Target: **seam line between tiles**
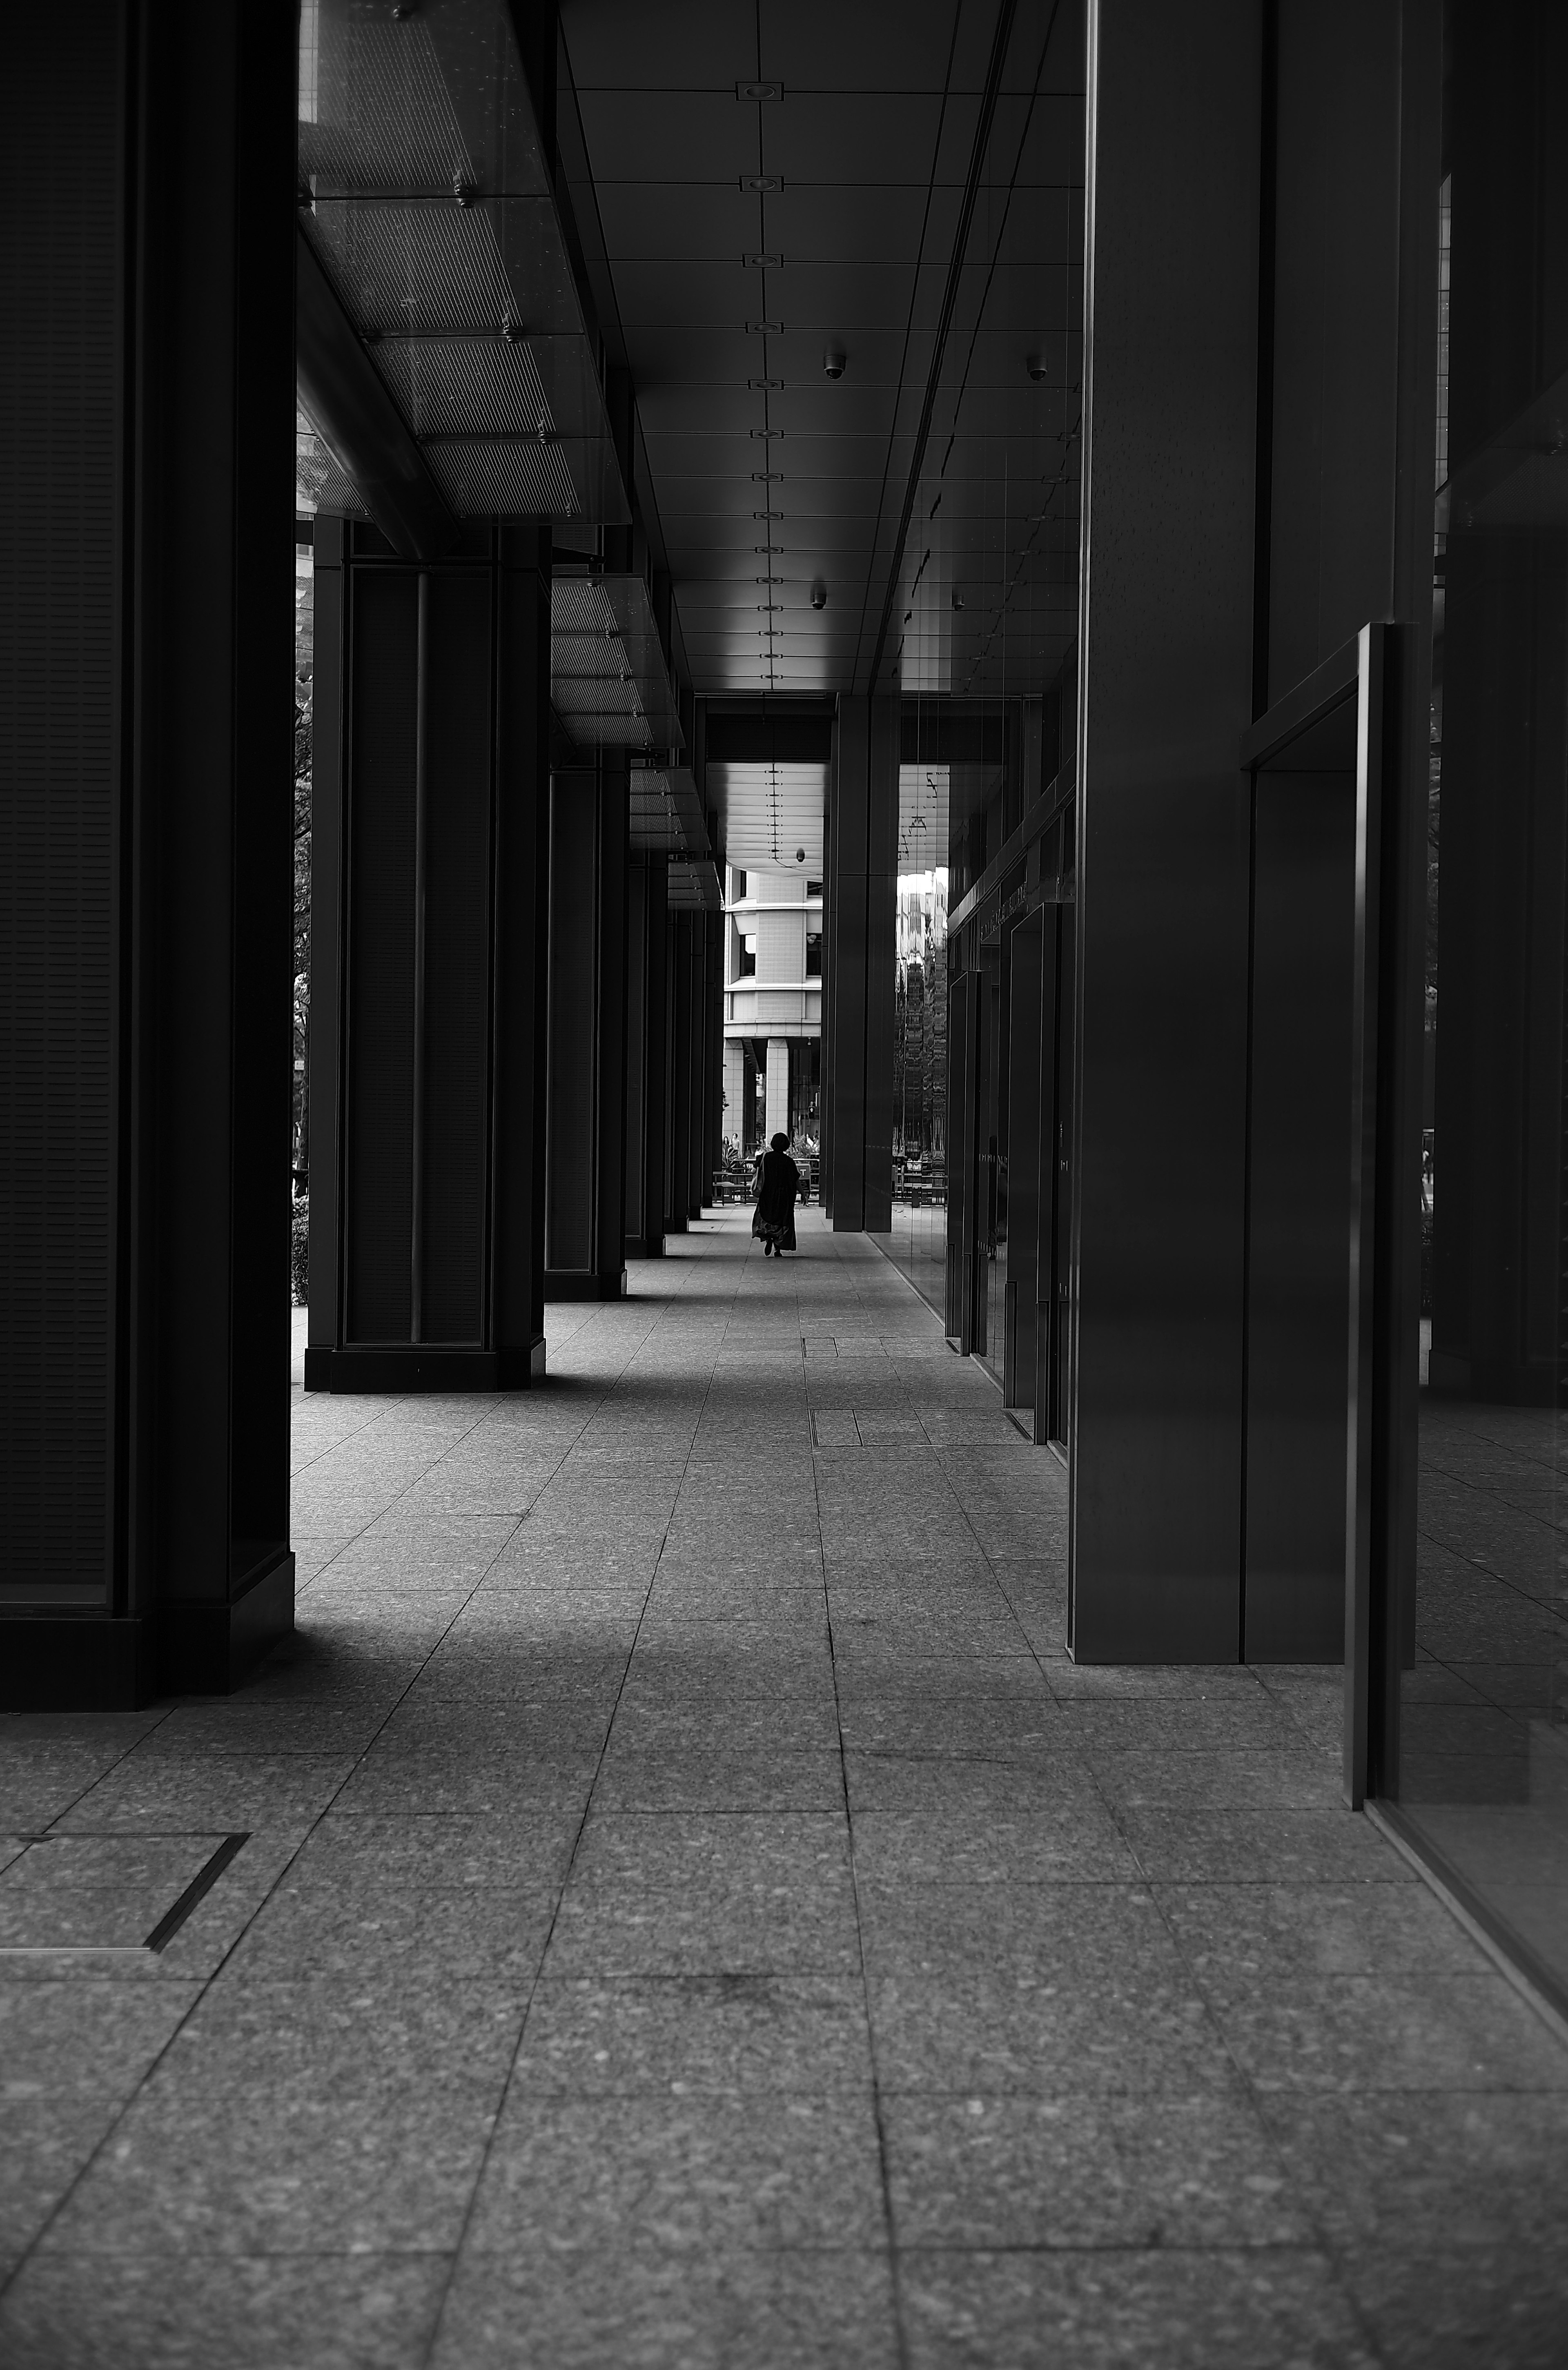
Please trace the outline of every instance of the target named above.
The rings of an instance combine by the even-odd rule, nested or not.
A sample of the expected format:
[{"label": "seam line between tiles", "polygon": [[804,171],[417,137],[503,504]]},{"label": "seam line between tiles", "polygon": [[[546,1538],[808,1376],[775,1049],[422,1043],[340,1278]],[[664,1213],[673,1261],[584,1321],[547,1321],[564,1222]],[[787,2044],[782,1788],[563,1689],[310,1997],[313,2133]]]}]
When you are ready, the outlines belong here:
[{"label": "seam line between tiles", "polygon": [[[812,1465],[813,1488],[817,1506],[819,1550],[838,1746],[862,2000],[871,2080],[871,2105],[876,2134],[888,2271],[893,2303],[894,2341],[901,2370],[909,2370],[911,2355],[905,2316],[901,2261],[897,2245],[892,2193],[889,2139],[883,2108],[860,1906],[854,1822],[848,1778],[830,1592],[828,1588],[817,1463],[813,1455]],[[806,1363],[803,1341],[801,1352],[803,1381]],[[839,1254],[840,1272],[847,1264]],[[857,1291],[855,1300],[865,1311]]]}]

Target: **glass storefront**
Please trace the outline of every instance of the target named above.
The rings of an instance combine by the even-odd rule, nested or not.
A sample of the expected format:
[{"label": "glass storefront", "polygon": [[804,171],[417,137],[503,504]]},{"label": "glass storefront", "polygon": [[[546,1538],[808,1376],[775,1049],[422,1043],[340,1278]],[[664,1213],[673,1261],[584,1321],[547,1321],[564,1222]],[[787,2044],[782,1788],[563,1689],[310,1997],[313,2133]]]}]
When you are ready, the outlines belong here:
[{"label": "glass storefront", "polygon": [[1562,1997],[1568,1994],[1568,1519],[1564,1389],[1568,1284],[1568,18],[1516,1],[1449,0],[1444,138],[1424,1038],[1418,1513],[1412,1601],[1401,1607],[1393,1767],[1382,1781],[1412,1838]]}]

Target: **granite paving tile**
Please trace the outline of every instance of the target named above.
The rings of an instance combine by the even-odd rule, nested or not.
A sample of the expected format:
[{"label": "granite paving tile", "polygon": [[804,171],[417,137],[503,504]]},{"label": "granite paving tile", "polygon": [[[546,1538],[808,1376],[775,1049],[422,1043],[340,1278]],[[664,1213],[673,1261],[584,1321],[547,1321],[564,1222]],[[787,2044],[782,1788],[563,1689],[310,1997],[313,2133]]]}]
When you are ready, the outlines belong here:
[{"label": "granite paving tile", "polygon": [[174,2248],[145,2257],[35,2253],[0,2302],[0,2351],[9,2370],[423,2370],[450,2272],[450,2260],[438,2252],[191,2255]]},{"label": "granite paving tile", "polygon": [[177,2086],[149,2087],[136,2098],[40,2242],[40,2253],[132,2256],[182,2252],[225,2255],[451,2250],[460,2235],[501,2099],[501,2079],[425,2084],[410,2094],[327,2100],[275,2091],[262,2079],[240,2093],[213,2097]]},{"label": "granite paving tile", "polygon": [[870,2094],[830,2097],[791,2090],[761,2113],[755,2097],[711,2092],[605,2099],[514,2094],[500,2120],[474,2205],[465,2248],[475,2254],[514,2251],[520,2229],[542,2253],[583,2247],[604,2252],[640,2242],[666,2248],[866,2248],[885,2236],[876,2120]]},{"label": "granite paving tile", "polygon": [[899,2094],[886,2101],[885,2124],[894,2233],[900,2249],[1158,2248],[1302,2246],[1314,2238],[1310,2217],[1292,2198],[1278,2152],[1253,2103],[1239,2096],[1104,2098],[928,2097]]},{"label": "granite paving tile", "polygon": [[564,2095],[685,2095],[692,2091],[870,2093],[871,2067],[863,1988],[859,1978],[751,1976],[605,1980],[543,1980],[532,1994],[512,2089]]},{"label": "granite paving tile", "polygon": [[639,2248],[605,2254],[594,2248],[573,2248],[549,2256],[466,2253],[458,2268],[432,2359],[432,2370],[894,2370],[900,2360],[889,2260],[883,2251]]},{"label": "granite paving tile", "polygon": [[1164,2249],[1144,2252],[912,2253],[899,2267],[912,2370],[1373,2370],[1377,2359],[1331,2261],[1310,2249]]}]

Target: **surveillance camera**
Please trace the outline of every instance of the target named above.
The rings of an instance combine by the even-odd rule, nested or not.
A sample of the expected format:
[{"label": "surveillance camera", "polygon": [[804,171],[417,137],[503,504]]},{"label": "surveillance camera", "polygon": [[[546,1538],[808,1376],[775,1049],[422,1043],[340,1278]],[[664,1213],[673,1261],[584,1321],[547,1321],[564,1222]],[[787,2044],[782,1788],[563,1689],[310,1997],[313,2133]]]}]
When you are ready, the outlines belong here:
[{"label": "surveillance camera", "polygon": [[963,597],[961,590],[956,588],[951,592],[951,606],[954,611],[962,611],[963,607]]},{"label": "surveillance camera", "polygon": [[811,604],[814,610],[820,611],[824,608],[827,603],[827,592],[825,583],[819,578],[813,582],[811,592]]},{"label": "surveillance camera", "polygon": [[798,848],[796,852],[796,859],[798,863],[803,863],[805,859],[805,852],[803,848]]},{"label": "surveillance camera", "polygon": [[1037,384],[1043,382],[1047,375],[1047,364],[1041,355],[1031,355],[1026,357],[1025,365],[1029,375],[1033,382]]},{"label": "surveillance camera", "polygon": [[846,357],[841,351],[830,348],[824,355],[824,367],[826,376],[836,381],[843,375],[846,365]]}]

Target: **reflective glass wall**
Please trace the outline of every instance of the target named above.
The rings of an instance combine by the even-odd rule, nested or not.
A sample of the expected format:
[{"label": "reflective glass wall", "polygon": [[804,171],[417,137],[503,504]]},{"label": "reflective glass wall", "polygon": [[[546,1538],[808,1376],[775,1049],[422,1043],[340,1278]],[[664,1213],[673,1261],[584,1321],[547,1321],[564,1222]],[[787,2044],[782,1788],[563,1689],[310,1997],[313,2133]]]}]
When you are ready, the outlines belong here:
[{"label": "reflective glass wall", "polygon": [[1568,1995],[1568,1493],[1564,1488],[1564,1333],[1568,1284],[1568,12],[1514,0],[1451,0],[1447,12],[1426,944],[1418,1547],[1412,1604],[1405,1607],[1398,1711],[1397,1795],[1402,1817],[1476,1906]]}]

